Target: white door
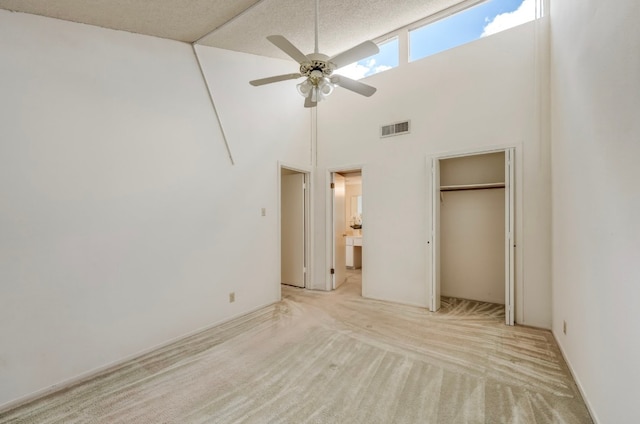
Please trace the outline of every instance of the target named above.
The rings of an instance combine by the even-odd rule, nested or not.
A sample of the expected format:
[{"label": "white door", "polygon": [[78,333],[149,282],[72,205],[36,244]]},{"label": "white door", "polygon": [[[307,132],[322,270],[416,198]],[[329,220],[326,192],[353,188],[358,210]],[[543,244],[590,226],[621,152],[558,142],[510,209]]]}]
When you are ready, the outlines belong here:
[{"label": "white door", "polygon": [[345,206],[345,177],[339,174],[332,173],[333,211],[333,262],[332,266],[333,272],[333,289],[338,288],[346,279],[346,229]]},{"label": "white door", "polygon": [[514,325],[514,296],[515,274],[515,245],[514,228],[515,207],[514,190],[515,180],[514,175],[515,149],[512,148],[505,150],[505,310],[505,319],[507,325]]},{"label": "white door", "polygon": [[281,176],[281,283],[305,288],[305,215],[304,174],[300,173]]},{"label": "white door", "polygon": [[431,199],[432,219],[430,243],[431,243],[431,288],[430,311],[434,312],[440,309],[441,304],[440,293],[441,284],[440,263],[440,209],[441,205],[440,192],[440,160],[437,158],[431,158]]}]

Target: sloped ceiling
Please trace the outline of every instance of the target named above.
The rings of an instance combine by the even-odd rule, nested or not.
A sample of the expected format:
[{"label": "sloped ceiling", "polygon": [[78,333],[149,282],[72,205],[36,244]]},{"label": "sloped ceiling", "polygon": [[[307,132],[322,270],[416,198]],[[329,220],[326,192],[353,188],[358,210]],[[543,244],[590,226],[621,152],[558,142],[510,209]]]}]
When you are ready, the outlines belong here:
[{"label": "sloped ceiling", "polygon": [[[220,48],[276,58],[289,58],[266,40],[266,36],[274,34],[284,35],[304,53],[312,53],[314,46],[314,24],[315,2],[311,0],[0,0],[0,9],[33,14],[108,28]],[[468,0],[319,0],[319,43],[321,52],[332,56],[366,40],[375,39],[394,30]]]}]

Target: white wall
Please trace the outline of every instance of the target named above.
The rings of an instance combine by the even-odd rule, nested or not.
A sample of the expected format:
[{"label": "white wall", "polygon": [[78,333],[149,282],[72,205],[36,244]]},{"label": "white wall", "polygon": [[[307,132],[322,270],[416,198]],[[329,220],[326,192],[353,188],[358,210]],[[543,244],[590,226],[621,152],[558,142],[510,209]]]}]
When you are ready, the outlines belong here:
[{"label": "white wall", "polygon": [[[327,101],[318,106],[319,122],[318,159],[320,168],[347,167],[352,164],[363,164],[363,196],[365,216],[365,246],[363,250],[364,296],[423,306],[427,306],[427,224],[431,219],[427,206],[427,190],[430,183],[427,179],[426,159],[429,155],[488,149],[495,146],[517,146],[516,165],[524,177],[517,182],[517,266],[524,277],[516,281],[516,319],[519,323],[549,328],[551,323],[550,305],[549,162],[545,111],[545,82],[547,50],[546,20],[530,23],[371,77],[363,81],[379,89],[372,98],[365,98],[338,88]],[[379,126],[411,118],[412,134],[384,139],[378,137]],[[318,191],[316,201],[316,222],[325,225],[325,192]],[[316,272],[325,272],[326,243],[316,243]],[[325,174],[317,171],[317,187],[325,187]]]},{"label": "white wall", "polygon": [[441,294],[445,296],[503,304],[505,303],[505,213],[505,188],[497,188],[488,190],[452,191],[442,193],[441,212]]},{"label": "white wall", "polygon": [[[566,0],[551,2],[552,59],[553,257],[553,330],[598,423],[640,423],[640,365],[640,283],[640,224],[638,220],[640,208],[640,166],[640,54],[640,4],[635,0],[623,0],[607,5],[595,0]],[[563,320],[567,322],[567,335],[562,332]]]},{"label": "white wall", "polygon": [[440,186],[478,184],[501,183],[505,182],[505,152],[497,152],[493,153],[466,156],[443,159],[440,160]]},{"label": "white wall", "polygon": [[[186,44],[0,10],[0,240],[0,406],[11,402],[193,331],[279,299],[277,200],[278,160],[309,164],[309,116],[295,91],[250,87],[247,80],[290,71],[291,63],[207,48],[201,50],[237,166],[231,166],[190,45]],[[236,303],[228,304],[228,292],[236,292]],[[260,208],[267,208],[267,217],[260,217]]]}]

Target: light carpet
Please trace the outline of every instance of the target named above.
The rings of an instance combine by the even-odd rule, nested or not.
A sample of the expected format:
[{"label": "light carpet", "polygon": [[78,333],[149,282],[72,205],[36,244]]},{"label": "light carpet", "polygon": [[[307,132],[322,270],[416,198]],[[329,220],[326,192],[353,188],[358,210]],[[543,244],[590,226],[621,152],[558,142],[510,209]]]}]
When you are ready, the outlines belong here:
[{"label": "light carpet", "polygon": [[504,306],[445,298],[441,311],[433,314],[422,308],[364,299],[360,295],[360,274],[351,272],[348,281],[335,292],[316,292],[283,286],[283,301],[206,331],[124,364],[84,383],[0,414],[0,423],[348,423],[558,423],[583,424],[593,423],[550,331],[504,325]]}]

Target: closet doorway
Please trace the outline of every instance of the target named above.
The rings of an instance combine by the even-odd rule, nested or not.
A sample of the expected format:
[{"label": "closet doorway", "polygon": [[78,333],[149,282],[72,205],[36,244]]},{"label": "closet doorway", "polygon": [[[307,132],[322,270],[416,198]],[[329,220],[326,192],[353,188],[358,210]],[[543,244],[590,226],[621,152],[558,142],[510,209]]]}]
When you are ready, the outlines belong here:
[{"label": "closet doorway", "polygon": [[279,189],[280,199],[279,217],[280,221],[280,254],[281,284],[289,285],[303,288],[307,286],[310,254],[309,249],[309,207],[310,199],[308,187],[309,173],[288,167],[280,166],[280,185]]},{"label": "closet doorway", "polygon": [[507,325],[514,325],[515,245],[514,241],[515,193],[514,176],[515,148],[471,154],[459,156],[430,157],[431,177],[431,210],[432,214],[430,245],[430,311],[437,311],[440,307],[440,295],[505,305],[505,320]]}]

